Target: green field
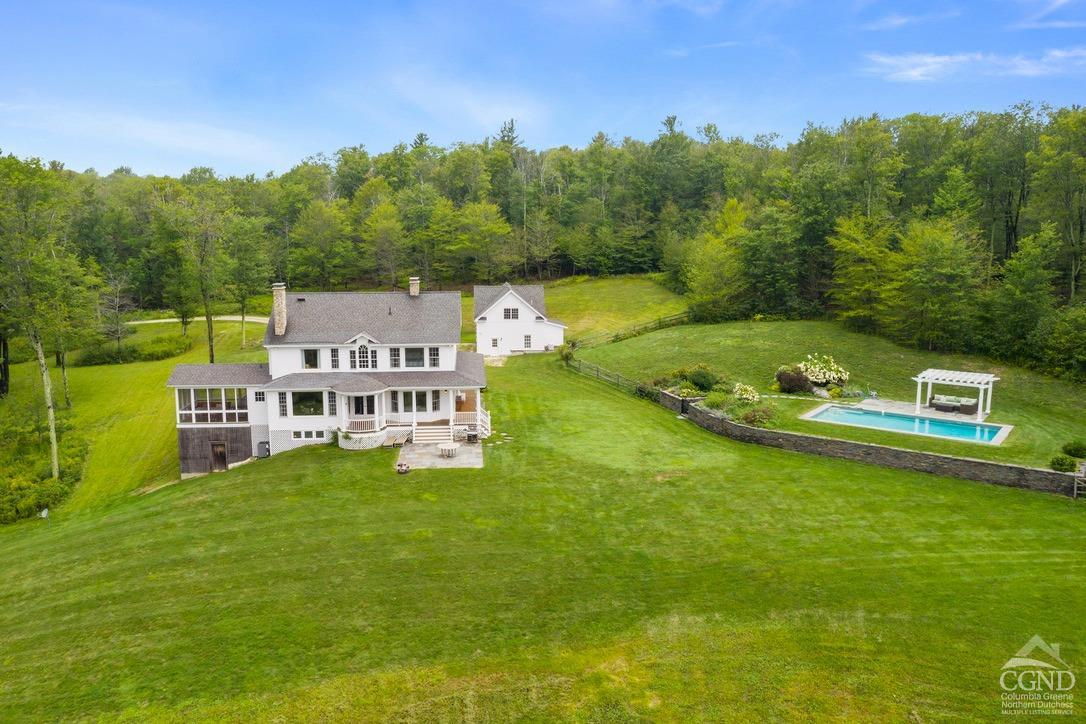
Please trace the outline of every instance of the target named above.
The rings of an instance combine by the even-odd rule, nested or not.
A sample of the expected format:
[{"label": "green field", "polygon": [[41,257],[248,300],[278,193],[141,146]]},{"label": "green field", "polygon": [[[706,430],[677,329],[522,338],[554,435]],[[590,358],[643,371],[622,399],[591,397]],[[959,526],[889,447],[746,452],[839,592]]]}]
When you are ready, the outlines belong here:
[{"label": "green field", "polygon": [[[199,346],[178,360],[73,370],[77,421],[89,427],[92,446],[87,478],[50,518],[0,527],[0,720],[97,718],[133,720],[406,720],[857,719],[974,719],[999,715],[999,667],[1035,633],[1059,644],[1072,665],[1086,659],[1086,546],[1086,508],[1071,499],[741,445],[706,432],[665,410],[565,370],[553,355],[522,357],[490,369],[486,404],[505,442],[487,444],[485,469],[393,473],[394,452],[314,447],[176,484],[176,452],[166,377],[176,361],[199,361],[207,352]],[[260,349],[239,350],[238,324],[218,324],[222,360],[260,359]],[[32,393],[30,366],[18,365],[16,395]],[[748,359],[750,382],[762,365]],[[156,326],[138,334],[176,333]]]},{"label": "green field", "polygon": [[[590,335],[613,332],[685,310],[686,305],[682,297],[666,289],[648,275],[628,275],[608,278],[592,278],[576,277],[545,283],[547,315],[567,325],[565,337],[567,341]],[[473,297],[464,295],[462,311],[462,342],[472,344],[476,343],[473,319]]]},{"label": "green field", "polygon": [[[799,416],[825,401],[776,399],[782,410],[777,427],[834,437],[1045,467],[1066,441],[1086,438],[1086,387],[997,362],[968,356],[928,352],[902,347],[880,338],[848,332],[834,322],[740,322],[715,325],[695,325],[671,328],[582,352],[580,357],[638,380],[648,381],[675,368],[704,362],[732,383],[744,382],[767,394],[778,366],[804,359],[807,354],[830,354],[852,374],[849,384],[876,390],[881,398],[915,401],[916,385],[910,378],[928,367],[991,372],[1001,377],[994,387],[992,413],[987,421],[1016,426],[1006,441],[998,446],[963,443],[800,420]],[[976,396],[975,390],[942,387],[936,391]]]}]

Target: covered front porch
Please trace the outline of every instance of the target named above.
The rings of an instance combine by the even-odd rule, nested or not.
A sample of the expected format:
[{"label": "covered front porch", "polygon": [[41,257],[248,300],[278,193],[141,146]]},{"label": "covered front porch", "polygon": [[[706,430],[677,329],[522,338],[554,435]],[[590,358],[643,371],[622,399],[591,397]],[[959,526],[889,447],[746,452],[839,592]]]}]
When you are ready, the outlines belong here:
[{"label": "covered front porch", "polygon": [[486,438],[490,431],[490,415],[483,407],[480,388],[453,388],[439,389],[399,388],[371,394],[353,395],[340,395],[345,403],[340,414],[340,428],[354,435],[376,433],[392,428],[408,429],[415,433],[415,438],[438,439],[442,437],[451,439],[457,431],[472,432]]}]

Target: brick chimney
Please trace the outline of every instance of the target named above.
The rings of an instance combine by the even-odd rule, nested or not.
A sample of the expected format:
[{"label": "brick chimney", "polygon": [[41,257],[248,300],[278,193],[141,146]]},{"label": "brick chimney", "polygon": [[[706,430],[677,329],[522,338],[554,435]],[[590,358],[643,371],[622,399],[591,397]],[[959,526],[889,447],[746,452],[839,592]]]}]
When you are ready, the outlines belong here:
[{"label": "brick chimney", "polygon": [[418,296],[420,291],[420,277],[414,276],[409,278],[409,294],[414,297]]},{"label": "brick chimney", "polygon": [[285,334],[287,321],[286,298],[286,283],[278,282],[272,284],[273,305],[272,314],[274,325],[274,336],[281,336]]}]

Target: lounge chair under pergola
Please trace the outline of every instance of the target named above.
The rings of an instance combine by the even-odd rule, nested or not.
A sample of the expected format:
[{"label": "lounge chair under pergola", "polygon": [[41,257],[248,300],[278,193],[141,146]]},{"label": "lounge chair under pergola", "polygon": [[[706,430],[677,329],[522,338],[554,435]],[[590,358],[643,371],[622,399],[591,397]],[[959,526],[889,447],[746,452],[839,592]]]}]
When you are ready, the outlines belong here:
[{"label": "lounge chair under pergola", "polygon": [[[978,399],[976,403],[976,420],[981,421],[991,410],[991,400],[993,385],[1000,378],[988,373],[958,371],[929,368],[911,379],[917,382],[916,406],[915,410],[918,415],[925,400],[930,404],[934,401],[939,402],[932,393],[934,384],[949,385],[963,387],[972,387],[978,390]],[[959,410],[963,407],[972,413],[972,404],[961,404],[965,402],[972,403],[973,400],[959,401]],[[923,387],[927,382],[927,396],[923,395]]]}]

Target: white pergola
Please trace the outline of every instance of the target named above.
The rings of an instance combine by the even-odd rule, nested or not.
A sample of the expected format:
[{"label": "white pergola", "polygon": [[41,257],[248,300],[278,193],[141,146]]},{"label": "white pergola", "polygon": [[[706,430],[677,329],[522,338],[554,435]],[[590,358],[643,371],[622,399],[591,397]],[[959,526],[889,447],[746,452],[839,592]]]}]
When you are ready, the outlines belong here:
[{"label": "white pergola", "polygon": [[[991,400],[993,385],[1000,378],[988,373],[958,371],[929,368],[911,379],[917,382],[916,407],[916,414],[920,413],[923,401],[929,400],[932,396],[932,386],[938,384],[976,388],[978,392],[977,420],[981,421],[991,410]],[[923,395],[923,385],[927,383],[927,396]]]}]

